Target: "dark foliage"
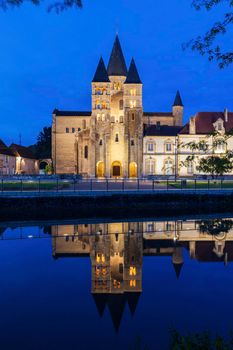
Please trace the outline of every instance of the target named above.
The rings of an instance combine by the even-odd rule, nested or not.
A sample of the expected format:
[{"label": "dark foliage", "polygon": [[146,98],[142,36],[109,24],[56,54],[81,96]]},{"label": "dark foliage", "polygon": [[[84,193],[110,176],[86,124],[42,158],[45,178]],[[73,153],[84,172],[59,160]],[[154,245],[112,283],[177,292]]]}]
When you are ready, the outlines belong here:
[{"label": "dark foliage", "polygon": [[30,146],[30,148],[35,155],[37,159],[50,159],[51,157],[51,127],[44,127],[42,131],[39,134],[37,139],[37,143],[34,145]]},{"label": "dark foliage", "polygon": [[[82,5],[82,0],[61,0],[63,1],[48,2],[47,7],[47,9],[50,13],[50,11],[54,11],[57,13],[59,13],[65,10],[72,8],[81,8],[83,4]],[[7,10],[14,7],[19,7],[23,5],[24,3],[28,2],[32,4],[37,6],[43,4],[41,3],[45,3],[41,0],[27,0],[29,1],[23,0],[0,0],[0,9]]]},{"label": "dark foliage", "polygon": [[227,6],[226,11],[222,19],[214,23],[210,29],[203,35],[200,35],[194,39],[183,45],[184,48],[190,47],[193,51],[197,51],[202,55],[207,55],[209,61],[215,60],[218,64],[220,68],[224,68],[233,62],[233,51],[223,51],[218,44],[215,43],[219,37],[227,32],[229,26],[233,24],[233,0],[192,0],[192,6],[198,11],[204,8],[209,12],[212,8],[221,4],[225,4]]}]

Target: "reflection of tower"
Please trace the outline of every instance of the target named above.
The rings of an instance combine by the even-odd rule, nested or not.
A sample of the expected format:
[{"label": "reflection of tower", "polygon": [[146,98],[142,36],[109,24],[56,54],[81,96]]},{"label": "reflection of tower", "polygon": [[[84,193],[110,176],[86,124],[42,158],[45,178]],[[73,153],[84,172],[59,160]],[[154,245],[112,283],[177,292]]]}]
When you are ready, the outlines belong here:
[{"label": "reflection of tower", "polygon": [[172,257],[172,261],[175,271],[177,278],[178,279],[180,275],[181,270],[184,262],[183,261],[183,248],[181,247],[175,247],[174,250]]}]

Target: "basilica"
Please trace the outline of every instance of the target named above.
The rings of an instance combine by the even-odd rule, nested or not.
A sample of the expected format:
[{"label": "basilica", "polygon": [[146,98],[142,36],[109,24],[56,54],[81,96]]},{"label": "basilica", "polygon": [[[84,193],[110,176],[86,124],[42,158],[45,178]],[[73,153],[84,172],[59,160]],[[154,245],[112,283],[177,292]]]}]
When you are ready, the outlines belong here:
[{"label": "basilica", "polygon": [[[144,112],[142,100],[143,85],[133,57],[128,68],[127,68],[118,35],[116,36],[107,68],[101,56],[92,81],[92,111],[67,111],[55,109],[53,113],[52,126],[52,160],[55,174],[79,174],[85,177],[98,177],[133,178],[151,175],[174,175],[191,176],[197,173],[195,164],[190,164],[187,168],[178,166],[187,155],[187,151],[179,152],[179,146],[183,141],[201,140],[207,134],[221,127],[224,132],[233,127],[233,113],[228,112],[226,108],[225,112],[200,112],[191,118],[187,124],[183,126],[183,116],[184,108],[179,91],[177,91],[173,103],[169,112]],[[215,150],[220,153],[225,150]]]}]

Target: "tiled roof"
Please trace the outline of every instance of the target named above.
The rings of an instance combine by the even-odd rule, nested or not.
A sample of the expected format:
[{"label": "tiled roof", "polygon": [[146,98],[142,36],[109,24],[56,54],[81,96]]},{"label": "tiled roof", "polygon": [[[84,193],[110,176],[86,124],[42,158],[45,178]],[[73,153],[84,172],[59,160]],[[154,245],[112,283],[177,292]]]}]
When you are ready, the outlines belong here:
[{"label": "tiled roof", "polygon": [[57,116],[91,116],[92,112],[90,111],[63,111],[56,109],[52,112]]},{"label": "tiled roof", "polygon": [[139,76],[135,62],[133,58],[132,58],[129,69],[125,83],[126,84],[142,84],[141,80]]},{"label": "tiled roof", "polygon": [[[226,132],[230,131],[233,127],[233,112],[228,112],[228,121],[226,122],[224,118],[224,113],[222,112],[198,112],[195,117],[196,134],[207,134],[212,132],[215,130],[213,124],[214,123],[220,118],[224,121],[223,124]],[[189,123],[187,123],[183,128],[180,133],[181,134],[188,134],[189,132]]]},{"label": "tiled roof", "polygon": [[145,126],[144,136],[175,136],[178,134],[182,127],[178,126],[174,126],[162,125],[159,126],[155,125]]},{"label": "tiled roof", "polygon": [[143,112],[143,116],[147,116],[151,117],[156,116],[173,116],[172,112]]},{"label": "tiled roof", "polygon": [[4,142],[0,139],[0,154],[8,155],[10,156],[14,156],[14,154],[10,148],[6,146]]},{"label": "tiled roof", "polygon": [[120,43],[118,35],[117,34],[113,47],[108,65],[107,71],[109,76],[127,76],[127,69],[124,57]]},{"label": "tiled roof", "polygon": [[10,148],[14,154],[15,156],[19,156],[23,158],[33,159],[37,159],[36,158],[32,151],[27,147],[26,147],[19,145],[15,144],[11,144],[10,147]]},{"label": "tiled roof", "polygon": [[93,79],[92,82],[110,82],[106,68],[102,57],[101,57],[99,62]]}]

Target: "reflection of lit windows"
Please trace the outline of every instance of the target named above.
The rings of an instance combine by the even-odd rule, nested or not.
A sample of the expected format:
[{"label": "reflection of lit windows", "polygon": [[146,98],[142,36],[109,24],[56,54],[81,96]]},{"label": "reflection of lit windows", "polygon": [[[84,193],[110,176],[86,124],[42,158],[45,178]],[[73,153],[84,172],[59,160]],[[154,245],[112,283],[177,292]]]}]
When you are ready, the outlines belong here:
[{"label": "reflection of lit windows", "polygon": [[147,231],[149,232],[153,232],[154,230],[154,224],[152,223],[147,223]]},{"label": "reflection of lit windows", "polygon": [[136,287],[136,280],[130,280],[130,287]]},{"label": "reflection of lit windows", "polygon": [[101,259],[104,264],[105,261],[105,256],[106,255],[102,254]]},{"label": "reflection of lit windows", "polygon": [[107,269],[105,268],[102,269],[102,274],[105,275],[106,275],[107,271]]},{"label": "reflection of lit windows", "polygon": [[96,268],[96,276],[99,276],[100,274],[100,270],[97,266]]},{"label": "reflection of lit windows", "polygon": [[100,263],[100,255],[101,254],[97,253],[96,258],[96,262],[99,263]]},{"label": "reflection of lit windows", "polygon": [[130,276],[136,276],[136,267],[132,266],[130,266],[130,271],[129,272]]}]

